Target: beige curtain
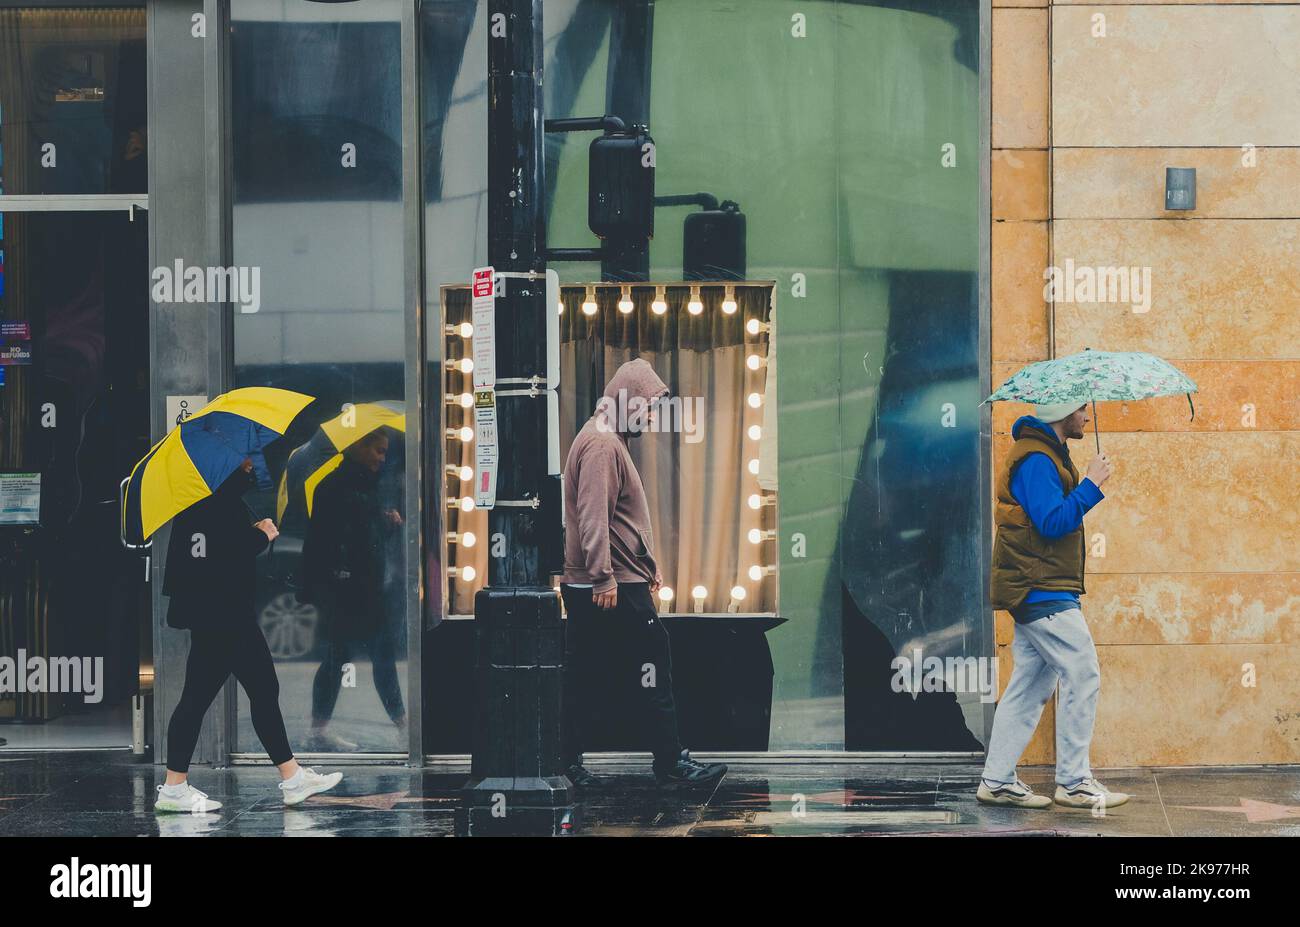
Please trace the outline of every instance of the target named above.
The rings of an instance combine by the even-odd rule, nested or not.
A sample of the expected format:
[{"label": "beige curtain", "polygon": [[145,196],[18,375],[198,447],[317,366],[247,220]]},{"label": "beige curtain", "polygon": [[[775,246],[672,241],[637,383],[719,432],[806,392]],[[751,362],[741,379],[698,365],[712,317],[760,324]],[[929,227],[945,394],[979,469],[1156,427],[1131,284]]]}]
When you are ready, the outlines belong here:
[{"label": "beige curtain", "polygon": [[[651,310],[657,289],[651,284],[627,287],[634,309],[628,314],[616,308],[625,288],[617,284],[594,285],[598,313],[589,317],[581,311],[588,287],[564,286],[561,325],[561,453],[565,456],[575,434],[594,410],[608,380],[622,363],[638,356],[653,365],[679,404],[681,426],[695,426],[693,435],[682,428],[634,437],[629,445],[650,500],[656,554],[665,584],[675,593],[666,613],[689,613],[697,610],[693,589],[706,590],[698,609],[707,613],[727,612],[733,587],[745,590],[739,613],[773,612],[777,606],[775,576],[766,572],[755,581],[749,568],[775,565],[775,542],[766,538],[755,544],[749,538],[750,529],[775,530],[776,506],[749,507],[750,497],[775,498],[760,482],[762,441],[749,437],[749,427],[762,424],[774,395],[765,365],[751,371],[746,362],[750,354],[766,361],[770,351],[768,333],[748,334],[744,327],[751,318],[766,323],[770,315],[772,285],[745,283],[732,286],[738,311],[729,315],[721,309],[728,287],[716,283],[697,287],[704,311],[693,316],[686,307],[693,293],[690,285],[667,285],[664,295],[668,310],[659,316]],[[751,393],[763,399],[758,409],[747,402]],[[670,417],[661,414],[661,424],[668,426]]]}]

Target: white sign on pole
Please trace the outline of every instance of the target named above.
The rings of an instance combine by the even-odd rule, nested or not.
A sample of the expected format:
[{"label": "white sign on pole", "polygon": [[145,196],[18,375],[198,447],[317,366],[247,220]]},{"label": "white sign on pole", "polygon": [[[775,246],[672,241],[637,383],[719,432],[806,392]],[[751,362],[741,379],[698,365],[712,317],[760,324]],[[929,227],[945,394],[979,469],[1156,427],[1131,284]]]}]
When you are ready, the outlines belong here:
[{"label": "white sign on pole", "polygon": [[495,391],[490,389],[475,390],[475,506],[488,511],[494,507],[497,486],[498,446]]}]

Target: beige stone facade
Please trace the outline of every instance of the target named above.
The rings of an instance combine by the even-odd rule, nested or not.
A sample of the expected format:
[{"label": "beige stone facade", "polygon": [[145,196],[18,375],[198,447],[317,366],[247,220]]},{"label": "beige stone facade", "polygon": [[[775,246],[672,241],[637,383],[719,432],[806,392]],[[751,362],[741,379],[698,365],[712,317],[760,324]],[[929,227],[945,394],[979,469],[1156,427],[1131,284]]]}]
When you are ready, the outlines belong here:
[{"label": "beige stone facade", "polygon": [[[1147,351],[1164,356],[1199,383],[1194,421],[1182,396],[1099,407],[1103,448],[1117,465],[1104,501],[1086,520],[1088,537],[1105,556],[1091,555],[1084,608],[1098,646],[1104,679],[1092,757],[1095,766],[1300,763],[1300,4],[1248,2],[1091,3],[1039,0],[992,0],[991,355],[994,386],[1026,362],[1086,348]],[[1076,266],[1150,268],[1151,290],[1146,312],[1121,302],[1047,302],[1043,270],[1069,262]],[[1165,167],[1197,168],[1196,210],[1164,210]],[[1051,763],[1055,719],[1050,704],[1024,761]],[[996,408],[993,419],[995,471],[1004,457],[1017,407]],[[1009,678],[1012,621],[996,615],[1002,684]],[[1091,437],[1075,446],[1081,470],[1093,453]]]}]

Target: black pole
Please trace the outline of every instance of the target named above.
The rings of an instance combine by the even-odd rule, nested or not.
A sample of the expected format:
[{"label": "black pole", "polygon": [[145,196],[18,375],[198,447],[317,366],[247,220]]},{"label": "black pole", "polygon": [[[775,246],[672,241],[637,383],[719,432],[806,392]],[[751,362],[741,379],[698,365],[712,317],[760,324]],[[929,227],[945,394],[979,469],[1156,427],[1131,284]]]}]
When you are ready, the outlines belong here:
[{"label": "black pole", "polygon": [[557,496],[547,472],[547,410],[544,390],[531,392],[516,381],[546,374],[546,304],[542,91],[542,0],[490,0],[488,7],[488,257],[497,274],[531,274],[505,277],[496,301],[497,418],[500,449],[496,507],[489,512],[489,545],[504,555],[489,557],[488,584],[475,598],[477,673],[476,725],[471,777],[467,784],[465,808],[469,833],[555,833],[567,826],[572,787],[563,772],[560,739],[560,717],[563,634],[558,597],[547,581],[540,551],[558,546]]}]

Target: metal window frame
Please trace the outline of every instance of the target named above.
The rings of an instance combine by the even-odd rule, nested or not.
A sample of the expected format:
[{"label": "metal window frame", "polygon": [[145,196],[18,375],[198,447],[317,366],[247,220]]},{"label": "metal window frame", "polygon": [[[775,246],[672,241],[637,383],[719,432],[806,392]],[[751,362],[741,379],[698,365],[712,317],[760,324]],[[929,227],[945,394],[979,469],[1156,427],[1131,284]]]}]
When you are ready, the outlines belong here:
[{"label": "metal window frame", "polygon": [[[991,17],[992,0],[980,0],[979,49],[978,61],[980,162],[979,167],[978,326],[979,381],[982,395],[991,394],[991,116]],[[988,577],[991,563],[993,538],[992,501],[988,494],[992,476],[992,417],[991,404],[980,405],[978,481],[980,543],[978,560],[981,588],[982,656],[997,661],[995,628]],[[987,748],[992,729],[995,705],[985,702],[983,741]]]},{"label": "metal window frame", "polygon": [[407,415],[405,467],[405,598],[408,641],[407,654],[408,694],[407,698],[408,766],[424,766],[423,731],[423,664],[425,573],[427,561],[424,550],[424,492],[425,436],[423,424],[426,407],[426,304],[424,290],[424,229],[422,99],[420,60],[420,0],[406,0],[401,11],[400,63],[401,73],[403,159],[402,173],[404,294],[406,329],[405,385],[407,408],[416,410],[414,415]]}]

